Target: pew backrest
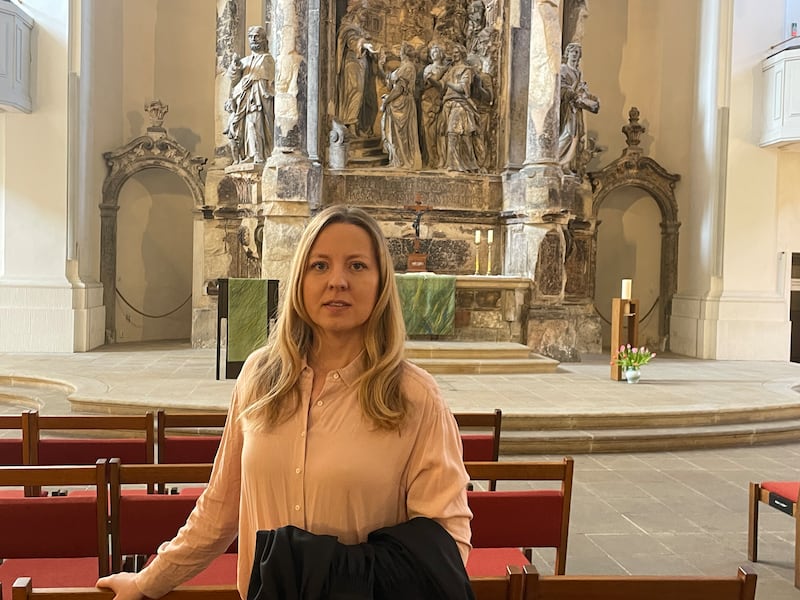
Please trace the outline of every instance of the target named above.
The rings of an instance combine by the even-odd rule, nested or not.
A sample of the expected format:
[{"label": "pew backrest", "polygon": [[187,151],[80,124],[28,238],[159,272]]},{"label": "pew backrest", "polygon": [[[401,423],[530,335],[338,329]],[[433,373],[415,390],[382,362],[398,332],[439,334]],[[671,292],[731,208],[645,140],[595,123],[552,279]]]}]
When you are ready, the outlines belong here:
[{"label": "pew backrest", "polygon": [[[73,496],[0,496],[0,557],[6,561],[0,566],[0,576],[6,576],[17,568],[13,559],[41,559],[35,567],[42,571],[61,568],[58,559],[97,557],[97,568],[94,577],[109,574],[107,468],[105,459],[91,466],[5,466],[0,469],[0,488],[31,486],[52,486],[56,487],[73,486],[89,489],[92,493]],[[5,581],[9,592],[12,581]]]},{"label": "pew backrest", "polygon": [[214,460],[221,438],[221,430],[225,424],[227,416],[225,413],[173,413],[162,410],[158,410],[156,419],[157,463],[162,464],[210,463]]},{"label": "pew backrest", "polygon": [[115,459],[109,461],[111,553],[112,570],[116,572],[122,569],[122,555],[154,554],[160,544],[172,538],[186,521],[197,500],[197,494],[123,494],[125,486],[151,488],[168,483],[175,484],[204,484],[208,482],[212,468],[210,464],[164,465],[126,465]]},{"label": "pew backrest", "polygon": [[538,461],[466,462],[465,466],[471,480],[524,481],[535,485],[540,482],[552,482],[558,486],[542,489],[479,491],[467,491],[468,503],[474,515],[471,524],[472,534],[472,544],[474,548],[554,548],[556,553],[555,562],[555,573],[561,575],[565,574],[574,467],[573,458],[566,457],[559,461]]},{"label": "pew backrest", "polygon": [[589,598],[593,600],[755,600],[756,574],[741,566],[737,575],[733,577],[682,576],[540,576],[533,566],[525,567],[524,600],[581,600]]}]

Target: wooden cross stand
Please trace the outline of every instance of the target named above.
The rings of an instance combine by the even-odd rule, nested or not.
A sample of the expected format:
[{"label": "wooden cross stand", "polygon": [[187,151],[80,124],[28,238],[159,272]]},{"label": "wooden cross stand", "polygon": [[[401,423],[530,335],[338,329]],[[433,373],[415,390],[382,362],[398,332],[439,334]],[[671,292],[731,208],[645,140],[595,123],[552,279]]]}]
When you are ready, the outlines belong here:
[{"label": "wooden cross stand", "polygon": [[[638,347],[638,323],[639,299],[612,298],[611,331],[611,360],[615,358],[620,346],[629,344],[633,347]],[[625,379],[621,366],[611,363],[611,379],[617,381]]]},{"label": "wooden cross stand", "polygon": [[423,272],[427,271],[427,254],[420,251],[420,221],[423,214],[433,207],[423,204],[417,195],[414,205],[407,205],[402,208],[415,211],[415,217],[412,225],[415,231],[414,246],[414,251],[407,256],[407,272]]}]

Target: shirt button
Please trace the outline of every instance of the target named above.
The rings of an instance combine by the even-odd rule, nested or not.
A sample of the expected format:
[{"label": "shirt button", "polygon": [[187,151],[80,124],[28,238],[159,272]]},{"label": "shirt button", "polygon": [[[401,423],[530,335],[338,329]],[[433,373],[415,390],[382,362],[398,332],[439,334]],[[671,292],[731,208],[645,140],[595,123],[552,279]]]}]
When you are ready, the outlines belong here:
[{"label": "shirt button", "polygon": [[299,511],[301,507],[299,506],[301,505],[295,505],[295,511]]},{"label": "shirt button", "polygon": [[306,434],[305,431],[301,431],[300,433],[300,437],[305,437]]},{"label": "shirt button", "polygon": [[333,379],[337,380],[339,379],[339,375],[338,373],[334,373],[333,375]]},{"label": "shirt button", "polygon": [[323,401],[319,400],[321,401],[317,401],[317,406],[321,406],[323,405]]},{"label": "shirt button", "polygon": [[296,468],[296,473],[299,474],[301,473],[302,469],[300,468]]}]

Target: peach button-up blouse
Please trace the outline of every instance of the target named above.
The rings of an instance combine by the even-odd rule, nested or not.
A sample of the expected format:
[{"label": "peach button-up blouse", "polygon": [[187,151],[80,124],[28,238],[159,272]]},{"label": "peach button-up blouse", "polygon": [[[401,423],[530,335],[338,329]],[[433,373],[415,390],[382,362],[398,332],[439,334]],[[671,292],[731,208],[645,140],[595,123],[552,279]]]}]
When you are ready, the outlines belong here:
[{"label": "peach button-up blouse", "polygon": [[242,402],[240,381],[250,376],[255,360],[251,355],[235,387],[227,421],[209,483],[186,523],[173,540],[162,545],[155,560],[135,577],[138,588],[147,596],[155,599],[195,575],[228,547],[238,534],[238,590],[246,598],[255,546],[256,531],[291,525],[319,534],[335,535],[345,545],[365,542],[368,534],[378,528],[395,525],[421,515],[438,521],[454,538],[465,564],[470,548],[470,512],[465,491],[468,477],[463,465],[461,442],[457,426],[431,375],[406,361],[400,386],[411,409],[399,432],[376,429],[361,413],[354,384],[363,367],[361,356],[344,368],[329,372],[320,395],[311,403],[313,371],[306,365],[300,380],[300,407],[290,419],[266,432],[251,430],[239,417]]}]

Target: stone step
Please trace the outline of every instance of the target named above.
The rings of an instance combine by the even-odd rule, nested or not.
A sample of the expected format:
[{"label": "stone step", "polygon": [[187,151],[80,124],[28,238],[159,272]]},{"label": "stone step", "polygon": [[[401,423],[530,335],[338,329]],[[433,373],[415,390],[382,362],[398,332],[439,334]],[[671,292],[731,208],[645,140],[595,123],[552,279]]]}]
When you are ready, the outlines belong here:
[{"label": "stone step", "polygon": [[509,374],[532,373],[554,373],[559,365],[558,361],[533,354],[531,358],[521,359],[502,359],[488,358],[482,359],[436,358],[411,358],[410,361],[433,374]]},{"label": "stone step", "polygon": [[773,421],[751,424],[734,424],[707,426],[667,427],[649,427],[618,429],[578,430],[510,431],[505,429],[505,415],[500,447],[501,454],[541,455],[663,451],[733,447],[783,443],[797,440],[800,435],[800,419]]},{"label": "stone step", "polygon": [[408,359],[433,374],[493,374],[554,373],[559,365],[558,361],[533,353],[525,345],[508,342],[468,342],[446,341],[408,341],[406,345],[406,355]]},{"label": "stone step", "polygon": [[510,414],[506,412],[503,417],[503,430],[508,431],[552,431],[665,428],[708,427],[743,424],[750,425],[780,421],[800,420],[800,403],[769,406],[683,411],[662,411],[619,413],[608,412],[564,414]]},{"label": "stone step", "polygon": [[419,341],[413,340],[406,342],[406,356],[410,359],[432,358],[439,359],[526,359],[531,357],[531,350],[526,345],[509,342],[459,342],[437,341]]}]

